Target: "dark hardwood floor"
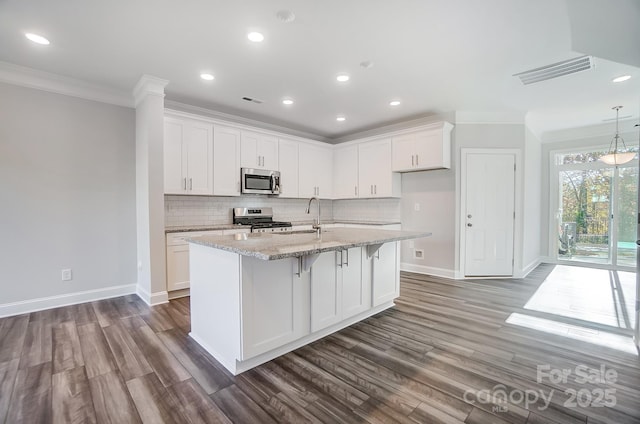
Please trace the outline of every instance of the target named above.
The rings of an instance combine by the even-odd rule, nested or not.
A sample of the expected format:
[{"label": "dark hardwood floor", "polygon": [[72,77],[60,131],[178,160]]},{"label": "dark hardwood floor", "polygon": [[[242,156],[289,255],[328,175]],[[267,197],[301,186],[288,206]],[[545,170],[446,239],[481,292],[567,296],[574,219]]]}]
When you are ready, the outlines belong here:
[{"label": "dark hardwood floor", "polygon": [[[161,423],[270,423],[291,422],[332,423],[592,423],[640,423],[640,361],[635,353],[506,323],[512,313],[527,314],[523,308],[553,267],[544,264],[523,280],[455,281],[403,272],[401,291],[396,307],[233,378],[189,337],[189,298],[150,308],[134,295],[0,319],[0,422],[13,423]],[[603,381],[580,382],[580,374],[591,375],[602,367],[616,372]],[[562,370],[571,372],[565,379],[554,379]],[[541,379],[537,370],[547,365]]]}]

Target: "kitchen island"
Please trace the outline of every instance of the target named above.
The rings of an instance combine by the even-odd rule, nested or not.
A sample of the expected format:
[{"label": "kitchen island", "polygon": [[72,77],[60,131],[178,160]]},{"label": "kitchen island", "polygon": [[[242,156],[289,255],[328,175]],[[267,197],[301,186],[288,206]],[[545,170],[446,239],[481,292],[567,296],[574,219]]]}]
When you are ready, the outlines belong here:
[{"label": "kitchen island", "polygon": [[393,306],[393,301],[399,294],[399,248],[398,241],[429,236],[430,233],[361,228],[333,228],[322,231],[320,237],[313,231],[282,233],[256,233],[200,237],[190,241],[191,309],[191,337],[235,375],[334,332]]}]

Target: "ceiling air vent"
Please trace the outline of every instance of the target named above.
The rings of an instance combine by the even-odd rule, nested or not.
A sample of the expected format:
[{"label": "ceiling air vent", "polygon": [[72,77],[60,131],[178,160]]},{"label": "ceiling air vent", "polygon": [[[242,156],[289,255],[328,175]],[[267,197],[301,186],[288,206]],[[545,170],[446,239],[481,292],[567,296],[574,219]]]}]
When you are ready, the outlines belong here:
[{"label": "ceiling air vent", "polygon": [[527,71],[513,75],[514,76],[519,77],[523,84],[526,85],[535,83],[587,70],[594,69],[594,64],[592,56],[582,56],[579,57],[556,63]]},{"label": "ceiling air vent", "polygon": [[265,102],[263,100],[247,97],[243,97],[242,99],[246,101],[251,102],[258,104],[261,104]]}]

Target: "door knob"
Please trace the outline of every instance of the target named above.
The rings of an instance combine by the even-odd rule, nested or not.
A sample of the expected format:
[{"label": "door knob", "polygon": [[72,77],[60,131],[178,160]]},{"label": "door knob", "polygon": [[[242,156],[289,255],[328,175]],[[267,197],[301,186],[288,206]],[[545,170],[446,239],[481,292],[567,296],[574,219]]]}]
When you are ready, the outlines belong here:
[{"label": "door knob", "polygon": [[472,223],[467,223],[468,228],[469,227],[472,227]]},{"label": "door knob", "polygon": [[472,218],[472,216],[473,215],[469,214],[468,213],[467,218]]}]

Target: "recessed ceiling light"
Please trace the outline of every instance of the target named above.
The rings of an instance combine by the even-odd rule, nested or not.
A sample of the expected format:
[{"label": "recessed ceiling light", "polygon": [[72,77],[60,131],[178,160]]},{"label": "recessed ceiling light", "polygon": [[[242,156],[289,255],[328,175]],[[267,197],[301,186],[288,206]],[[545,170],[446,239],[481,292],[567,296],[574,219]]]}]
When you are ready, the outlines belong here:
[{"label": "recessed ceiling light", "polygon": [[622,75],[624,76],[620,76],[613,79],[612,82],[616,83],[621,82],[623,82],[628,80],[632,77],[629,75]]},{"label": "recessed ceiling light", "polygon": [[394,100],[389,103],[390,106],[396,106],[400,105],[401,102],[397,100]]},{"label": "recessed ceiling light", "polygon": [[340,82],[345,82],[349,81],[350,78],[349,75],[343,74],[339,74],[336,78],[337,81]]},{"label": "recessed ceiling light", "polygon": [[25,34],[26,38],[35,43],[43,45],[49,45],[50,41],[44,37],[36,34],[31,33],[27,33]]},{"label": "recessed ceiling light", "polygon": [[291,105],[295,102],[293,100],[289,98],[286,98],[282,100],[282,103],[285,105]]},{"label": "recessed ceiling light", "polygon": [[343,116],[338,116],[336,119],[336,121],[341,122],[345,121],[347,119]]},{"label": "recessed ceiling light", "polygon": [[214,76],[211,74],[207,73],[203,73],[200,75],[201,79],[209,81],[214,80]]},{"label": "recessed ceiling light", "polygon": [[264,39],[264,35],[258,32],[251,32],[247,34],[247,37],[250,41],[255,42],[262,42]]}]

